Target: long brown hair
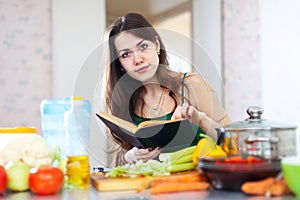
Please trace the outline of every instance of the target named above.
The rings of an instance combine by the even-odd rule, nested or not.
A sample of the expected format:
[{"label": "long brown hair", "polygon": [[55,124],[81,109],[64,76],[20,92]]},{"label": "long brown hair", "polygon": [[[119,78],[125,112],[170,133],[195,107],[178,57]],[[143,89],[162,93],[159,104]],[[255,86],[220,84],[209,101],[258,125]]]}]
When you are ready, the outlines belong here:
[{"label": "long brown hair", "polygon": [[[126,72],[122,71],[122,66],[119,60],[114,42],[116,37],[120,33],[125,31],[133,34],[138,37],[155,43],[156,39],[158,38],[160,44],[159,65],[156,73],[161,87],[169,88],[171,97],[175,99],[177,105],[176,96],[181,94],[176,94],[181,84],[181,74],[170,70],[165,47],[158,33],[153,27],[141,14],[135,13],[128,13],[115,21],[109,29],[109,36],[108,40],[109,50],[109,62],[107,68],[107,84],[105,96],[105,101],[109,112],[128,121],[132,121],[131,117],[134,111],[138,101],[142,101],[142,109],[144,105],[143,96],[145,92],[145,88],[141,82],[134,79],[127,75]],[[125,149],[130,149],[132,146],[119,139],[112,133],[113,138]]]}]

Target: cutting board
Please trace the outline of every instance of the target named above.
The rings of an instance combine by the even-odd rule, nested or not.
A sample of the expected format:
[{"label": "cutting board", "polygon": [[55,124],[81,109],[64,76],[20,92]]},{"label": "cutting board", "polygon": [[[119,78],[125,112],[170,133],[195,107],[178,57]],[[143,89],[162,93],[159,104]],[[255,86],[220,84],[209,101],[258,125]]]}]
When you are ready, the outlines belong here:
[{"label": "cutting board", "polygon": [[149,188],[150,184],[152,180],[161,179],[165,179],[174,177],[187,176],[197,174],[200,176],[198,171],[188,171],[184,172],[171,174],[170,176],[153,176],[137,177],[133,178],[127,177],[106,177],[104,172],[93,172],[91,175],[91,182],[94,188],[99,191],[107,191],[128,190],[142,190],[148,188]]}]

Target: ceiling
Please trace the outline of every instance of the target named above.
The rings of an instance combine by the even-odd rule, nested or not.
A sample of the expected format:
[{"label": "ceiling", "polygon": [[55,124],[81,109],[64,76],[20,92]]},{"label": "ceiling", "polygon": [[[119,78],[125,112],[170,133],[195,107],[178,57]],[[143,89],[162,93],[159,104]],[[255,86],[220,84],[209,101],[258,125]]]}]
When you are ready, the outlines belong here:
[{"label": "ceiling", "polygon": [[115,18],[120,16],[128,12],[137,12],[141,13],[147,18],[151,21],[157,20],[158,18],[166,16],[169,13],[173,13],[176,11],[190,8],[191,2],[191,0],[106,0],[106,13],[108,21],[111,21],[112,18]]}]

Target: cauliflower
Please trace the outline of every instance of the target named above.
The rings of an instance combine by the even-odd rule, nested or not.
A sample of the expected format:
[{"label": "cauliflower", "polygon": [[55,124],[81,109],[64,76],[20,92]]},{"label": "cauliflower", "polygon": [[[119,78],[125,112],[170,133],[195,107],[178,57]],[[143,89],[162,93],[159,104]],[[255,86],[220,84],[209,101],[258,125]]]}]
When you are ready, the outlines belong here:
[{"label": "cauliflower", "polygon": [[0,152],[0,164],[5,165],[9,162],[14,161],[21,160],[26,163],[32,166],[33,167],[39,167],[45,165],[50,165],[52,164],[53,156],[50,148],[43,138],[39,135],[23,135],[12,140],[7,143]]}]

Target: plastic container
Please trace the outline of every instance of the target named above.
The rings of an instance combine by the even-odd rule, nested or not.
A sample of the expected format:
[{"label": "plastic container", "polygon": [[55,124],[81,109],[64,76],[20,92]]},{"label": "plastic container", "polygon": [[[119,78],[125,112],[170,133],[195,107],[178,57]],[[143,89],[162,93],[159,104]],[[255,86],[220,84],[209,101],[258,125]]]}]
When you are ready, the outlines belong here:
[{"label": "plastic container", "polygon": [[282,157],[281,163],[284,179],[289,189],[293,192],[296,197],[296,198],[293,199],[300,199],[300,156],[298,155],[294,156],[290,156],[283,158]]},{"label": "plastic container", "polygon": [[31,136],[33,136],[37,134],[37,129],[34,127],[14,127],[10,128],[6,127],[7,128],[0,128],[0,150],[10,141],[17,138],[17,137],[27,135],[30,137]]},{"label": "plastic container", "polygon": [[64,120],[64,113],[68,110],[70,109],[70,98],[67,97],[63,99],[46,99],[41,102],[41,107],[42,131],[42,135],[45,140],[50,147],[59,146],[62,152],[64,149],[64,143],[65,143],[64,139],[65,135]]},{"label": "plastic container", "polygon": [[70,102],[71,106],[70,110],[66,111],[64,115],[65,138],[65,155],[67,156],[84,155],[88,155],[89,137],[90,124],[91,106],[89,101],[84,99],[80,97],[71,97]]}]

